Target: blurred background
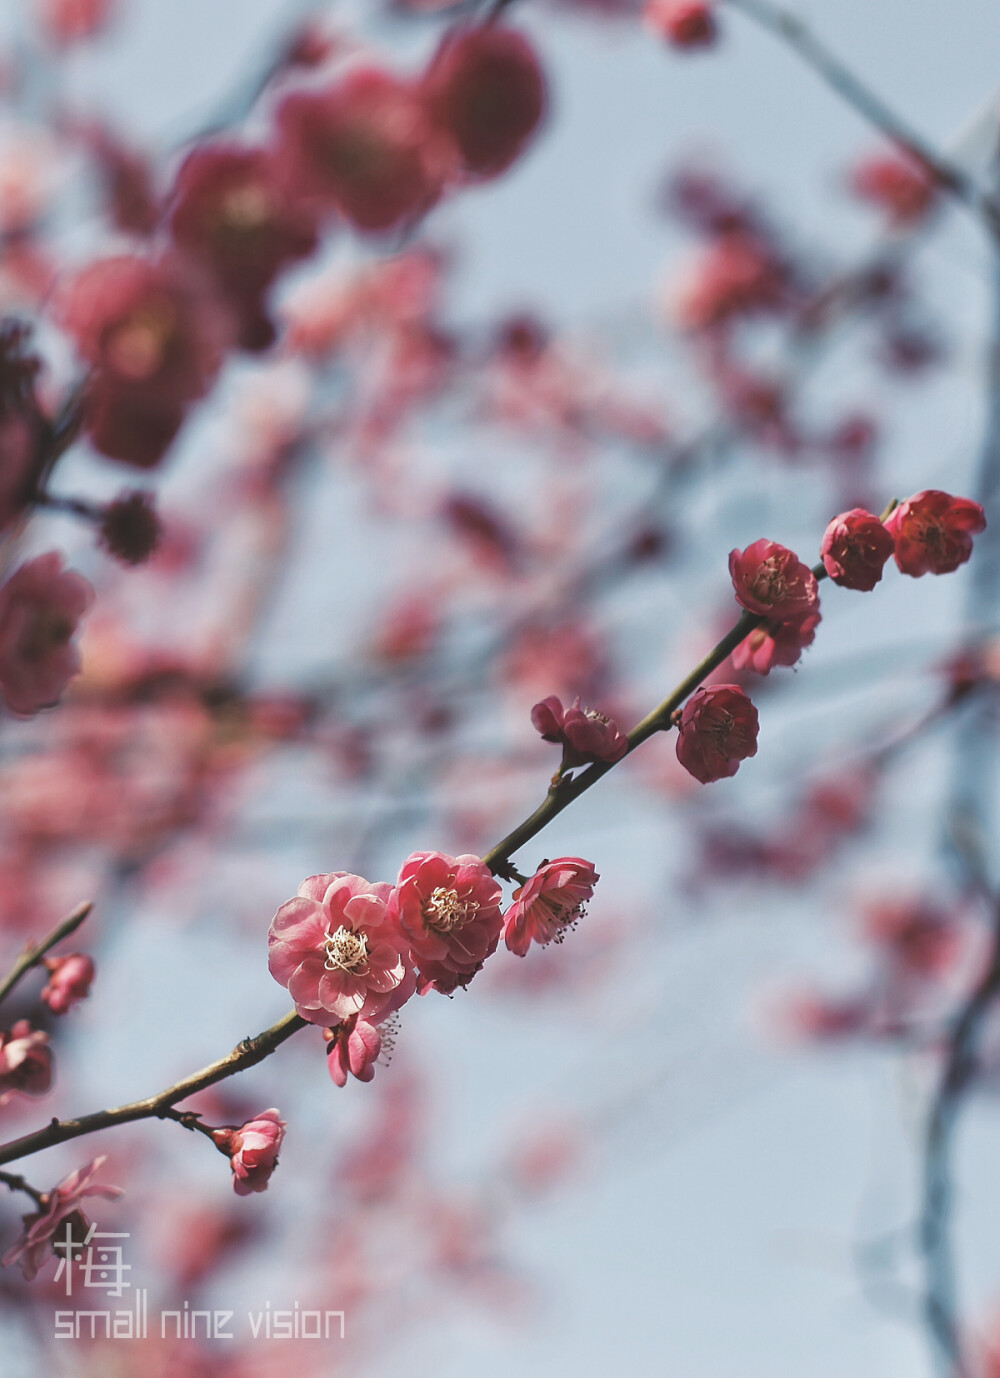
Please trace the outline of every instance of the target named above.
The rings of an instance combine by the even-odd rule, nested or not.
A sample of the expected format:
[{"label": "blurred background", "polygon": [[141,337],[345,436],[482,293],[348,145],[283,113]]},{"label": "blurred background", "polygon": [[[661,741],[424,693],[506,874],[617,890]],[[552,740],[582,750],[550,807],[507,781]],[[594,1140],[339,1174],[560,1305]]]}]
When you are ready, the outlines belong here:
[{"label": "blurred background", "polygon": [[[83,669],[55,710],[0,721],[0,927],[6,966],[84,898],[96,908],[73,942],[97,964],[90,999],[54,1018],[30,974],[4,1005],[3,1028],[22,1018],[51,1033],[56,1075],[46,1097],[9,1096],[3,1137],[157,1091],[281,1018],[290,1001],[266,970],[267,925],[304,876],[340,869],[391,882],[412,850],[484,853],[540,803],[558,759],[529,721],[539,699],[577,697],[629,727],[661,700],[734,622],[728,552],[767,536],[813,562],[832,516],[933,488],[984,500],[994,480],[996,249],[980,223],[736,5],[716,5],[714,42],[686,47],[629,0],[517,0],[496,22],[524,36],[545,78],[546,113],[501,172],[447,178],[428,200],[374,229],[325,212],[312,251],[287,255],[265,294],[274,341],[227,347],[163,456],[108,455],[91,422],[58,459],[44,504],[25,511],[4,535],[4,568],[54,548],[97,589],[81,631]],[[267,1193],[237,1199],[225,1163],[204,1139],[168,1122],[121,1127],[7,1166],[43,1191],[98,1154],[123,1199],[84,1203],[101,1230],[125,1232],[131,1281],[155,1307],[232,1308],[237,1342],[55,1341],[54,1309],[128,1302],[65,1301],[51,1261],[33,1282],[0,1273],[5,1378],[70,1375],[402,1375],[672,1373],[751,1378],[1000,1373],[1000,1219],[995,1177],[1000,1018],[986,1013],[954,1151],[952,1219],[966,1370],[949,1367],[924,1324],[926,1269],[920,1246],[926,1124],[958,1012],[990,959],[995,887],[996,616],[989,528],[971,564],[946,578],[905,579],[892,567],[870,595],[821,585],[823,621],[799,665],[762,676],[724,665],[759,706],[760,749],[735,778],[703,787],[682,771],[667,736],[647,743],[517,855],[526,874],[551,856],[585,856],[601,874],[590,912],[564,943],[517,958],[501,947],[466,991],[411,1000],[372,1084],[332,1084],[319,1030],[304,1029],[262,1064],[193,1101],[210,1124],[238,1124],[275,1105],[289,1129]],[[364,64],[417,80],[447,34],[483,22],[488,7],[428,3],[121,0],[115,5],[7,0],[0,10],[0,309],[33,325],[39,407],[58,416],[90,363],[71,288],[88,265],[116,254],[157,260],[177,237],[178,170],[194,148],[273,144],[289,91],[326,91]],[[794,1],[799,15],[935,149],[990,187],[1000,122],[999,14],[989,0]],[[154,496],[164,535],[148,562],[126,569],[65,500],[98,506],[135,487]],[[344,1342],[253,1340],[246,1314],[296,1305],[344,1310]],[[24,1199],[0,1201],[3,1247],[16,1240]]]}]

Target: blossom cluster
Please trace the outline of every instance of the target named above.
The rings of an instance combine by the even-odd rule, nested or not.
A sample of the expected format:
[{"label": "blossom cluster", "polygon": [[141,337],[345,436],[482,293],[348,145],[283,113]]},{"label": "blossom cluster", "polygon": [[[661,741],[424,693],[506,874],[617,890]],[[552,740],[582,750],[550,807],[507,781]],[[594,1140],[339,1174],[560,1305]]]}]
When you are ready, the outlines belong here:
[{"label": "blossom cluster", "polygon": [[269,970],[288,989],[300,1018],[326,1029],[329,1071],[336,1084],[345,1085],[348,1073],[363,1081],[370,1080],[382,1048],[380,1026],[416,993],[450,993],[467,985],[497,948],[502,933],[509,950],[523,957],[532,943],[560,942],[581,916],[599,878],[593,866],[579,857],[566,857],[544,862],[533,876],[515,891],[512,906],[503,914],[501,887],[488,866],[475,855],[450,856],[442,852],[416,852],[403,864],[395,885],[369,882],[360,876],[337,872],[309,877],[275,915],[269,934]]}]

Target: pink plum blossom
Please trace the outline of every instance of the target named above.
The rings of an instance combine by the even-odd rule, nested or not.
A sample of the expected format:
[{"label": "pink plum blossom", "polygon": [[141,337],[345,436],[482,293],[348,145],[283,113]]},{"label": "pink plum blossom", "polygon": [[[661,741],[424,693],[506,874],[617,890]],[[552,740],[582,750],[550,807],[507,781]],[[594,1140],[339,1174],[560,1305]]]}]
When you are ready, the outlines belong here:
[{"label": "pink plum blossom", "polygon": [[569,768],[590,762],[617,762],[628,752],[628,739],[613,720],[593,708],[583,708],[579,697],[575,699],[573,705],[564,710],[558,697],[550,696],[534,706],[531,713],[532,722],[544,740],[563,744],[563,768]]},{"label": "pink plum blossom", "polygon": [[282,905],[272,922],[269,935],[269,968],[276,981],[287,987],[301,1018],[327,1027],[358,1015],[367,1020],[396,1008],[413,992],[413,979],[405,957],[406,943],[387,907],[393,888],[385,883],[373,884],[354,874],[338,872],[310,877],[300,885],[297,896]]},{"label": "pink plum blossom", "polygon": [[353,1016],[336,1027],[325,1031],[328,1042],[327,1054],[329,1074],[339,1087],[346,1085],[348,1072],[362,1082],[370,1082],[375,1074],[375,1063],[382,1050],[382,1035],[373,1024]]},{"label": "pink plum blossom", "polygon": [[46,959],[45,964],[49,972],[49,981],[41,993],[41,998],[55,1014],[64,1014],[77,1002],[87,997],[94,977],[94,964],[92,959],[85,954],[75,953],[56,958]]},{"label": "pink plum blossom", "polygon": [[89,1227],[89,1221],[80,1208],[81,1199],[88,1196],[99,1196],[113,1201],[122,1195],[122,1190],[115,1186],[96,1184],[93,1179],[106,1160],[105,1154],[75,1170],[50,1192],[43,1193],[40,1209],[23,1217],[24,1230],[21,1238],[5,1252],[0,1260],[4,1267],[19,1261],[27,1282],[33,1280],[42,1265],[53,1252],[53,1240],[60,1225],[65,1224],[69,1227],[74,1245],[82,1245]]},{"label": "pink plum blossom", "polygon": [[542,864],[531,878],[514,892],[513,901],[504,918],[504,939],[509,950],[520,956],[525,956],[532,940],[543,946],[551,942],[561,943],[567,932],[583,915],[599,877],[591,863],[577,857],[563,857]]},{"label": "pink plum blossom", "polygon": [[440,852],[416,852],[403,865],[389,907],[409,943],[418,972],[418,988],[422,994],[433,988],[445,994],[466,985],[496,948],[502,927],[500,886],[481,859],[473,855],[449,856]]},{"label": "pink plum blossom", "polygon": [[264,1191],[278,1162],[278,1155],[284,1136],[286,1125],[276,1108],[269,1108],[238,1128],[222,1128],[215,1130],[212,1136],[220,1150],[230,1157],[235,1192],[240,1195]]},{"label": "pink plum blossom", "polygon": [[816,578],[810,569],[790,550],[775,542],[761,538],[742,551],[735,549],[730,553],[729,566],[737,599],[747,611],[781,622],[796,620],[816,611],[819,602]]},{"label": "pink plum blossom", "polygon": [[752,631],[733,651],[731,657],[732,665],[738,670],[748,669],[760,675],[767,675],[774,666],[794,666],[799,660],[804,648],[812,644],[815,638],[815,630],[822,617],[818,611],[796,620],[778,623],[768,620]]},{"label": "pink plum blossom", "polygon": [[952,572],[969,559],[972,552],[972,537],[985,529],[986,521],[982,506],[972,500],[953,496],[939,490],[925,490],[904,501],[891,514],[885,524],[895,541],[895,560],[901,572],[917,578],[928,572],[939,574]]},{"label": "pink plum blossom", "polygon": [[847,588],[870,592],[881,579],[885,563],[894,553],[895,544],[892,536],[877,516],[861,508],[855,508],[833,519],[826,529],[821,548],[823,563],[830,578],[837,584]]},{"label": "pink plum blossom", "polygon": [[31,1095],[41,1095],[49,1090],[52,1078],[52,1055],[47,1032],[33,1028],[28,1020],[19,1020],[7,1031],[0,1031],[0,1105],[10,1099],[15,1091]]},{"label": "pink plum blossom", "polygon": [[80,653],[71,640],[78,623],[94,598],[93,588],[81,575],[64,569],[62,558],[57,552],[49,552],[22,564],[0,589],[0,690],[10,710],[28,716],[57,703],[69,680],[80,669]]},{"label": "pink plum blossom", "polygon": [[694,777],[705,784],[736,774],[740,761],[757,753],[758,716],[756,709],[746,694],[736,685],[717,684],[697,690],[686,703],[680,720],[676,751],[678,760]]}]

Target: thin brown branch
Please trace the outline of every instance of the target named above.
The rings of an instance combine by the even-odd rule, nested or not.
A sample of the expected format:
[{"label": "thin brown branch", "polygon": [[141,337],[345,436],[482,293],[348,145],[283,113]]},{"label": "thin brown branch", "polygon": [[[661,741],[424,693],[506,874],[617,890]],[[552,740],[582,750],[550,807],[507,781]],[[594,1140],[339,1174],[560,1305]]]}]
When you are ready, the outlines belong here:
[{"label": "thin brown branch", "polygon": [[0,1147],[0,1163],[7,1163],[58,1144],[110,1127],[147,1118],[179,1118],[173,1109],[176,1103],[260,1062],[307,1023],[292,1011],[256,1037],[245,1039],[232,1052],[153,1096],[121,1106],[93,1113],[77,1119],[63,1120],[54,1119],[46,1126]]},{"label": "thin brown branch", "polygon": [[88,901],[78,905],[39,945],[29,944],[8,975],[0,985],[0,1002],[6,997],[26,973],[32,968],[39,965],[49,950],[77,930],[89,915],[93,907],[93,903]]}]

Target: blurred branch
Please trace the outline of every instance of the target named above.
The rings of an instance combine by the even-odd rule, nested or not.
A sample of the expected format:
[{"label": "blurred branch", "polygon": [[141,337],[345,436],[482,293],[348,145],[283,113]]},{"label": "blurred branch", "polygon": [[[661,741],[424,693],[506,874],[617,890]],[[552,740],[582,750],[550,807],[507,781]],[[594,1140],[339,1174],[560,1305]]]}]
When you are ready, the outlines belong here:
[{"label": "blurred branch", "polygon": [[0,985],[0,1002],[6,997],[28,970],[40,964],[46,953],[52,948],[79,928],[93,909],[93,902],[84,902],[76,907],[39,945],[29,944],[8,975]]},{"label": "blurred branch", "polygon": [[722,0],[780,39],[863,118],[924,165],[941,187],[976,213],[994,236],[1000,235],[1000,206],[994,196],[986,191],[960,166],[939,153],[829,49],[799,17],[765,0]]}]

